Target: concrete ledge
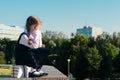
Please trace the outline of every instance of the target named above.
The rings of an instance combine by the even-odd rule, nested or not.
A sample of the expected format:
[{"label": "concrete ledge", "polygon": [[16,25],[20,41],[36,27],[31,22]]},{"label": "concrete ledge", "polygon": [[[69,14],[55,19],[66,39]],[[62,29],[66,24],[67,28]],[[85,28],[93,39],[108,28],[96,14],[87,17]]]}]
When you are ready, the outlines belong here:
[{"label": "concrete ledge", "polygon": [[18,78],[20,79],[16,78],[3,78],[1,79],[0,77],[0,80],[67,80],[69,79],[59,78],[53,78],[55,79],[51,78]]},{"label": "concrete ledge", "polygon": [[52,66],[44,65],[42,68],[43,71],[49,73],[47,74],[49,75],[40,77],[32,78],[0,78],[0,80],[67,80],[68,79],[67,76],[62,73],[54,67]]}]

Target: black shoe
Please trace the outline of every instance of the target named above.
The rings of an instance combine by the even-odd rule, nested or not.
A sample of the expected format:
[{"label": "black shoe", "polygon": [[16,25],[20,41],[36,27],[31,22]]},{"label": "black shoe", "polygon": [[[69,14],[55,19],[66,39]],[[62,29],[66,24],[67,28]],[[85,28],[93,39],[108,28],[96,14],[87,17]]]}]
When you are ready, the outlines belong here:
[{"label": "black shoe", "polygon": [[31,72],[29,72],[29,77],[36,77],[47,76],[48,74],[49,73],[45,73],[35,74],[35,71]]},{"label": "black shoe", "polygon": [[43,75],[43,76],[47,76],[49,74],[44,72]]}]

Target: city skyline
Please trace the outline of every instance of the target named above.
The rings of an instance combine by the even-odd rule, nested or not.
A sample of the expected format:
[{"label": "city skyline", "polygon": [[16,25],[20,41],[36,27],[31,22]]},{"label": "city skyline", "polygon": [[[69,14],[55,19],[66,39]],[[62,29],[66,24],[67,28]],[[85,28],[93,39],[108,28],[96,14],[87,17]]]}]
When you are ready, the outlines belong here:
[{"label": "city skyline", "polygon": [[120,4],[119,6],[120,0],[58,0],[60,1],[54,0],[14,0],[10,1],[6,0],[1,0],[0,3],[0,11],[1,9],[0,18],[0,24],[4,24],[10,26],[15,25],[23,27],[28,16],[33,15],[38,16],[41,20],[43,23],[42,32],[47,31],[45,30],[57,31],[61,31],[68,35],[69,35],[73,32],[75,33],[77,28],[80,28],[87,25],[88,26],[92,26],[101,27],[103,31],[105,31],[109,33],[118,32],[120,32],[120,22],[119,24],[120,18],[120,10],[119,12]]}]

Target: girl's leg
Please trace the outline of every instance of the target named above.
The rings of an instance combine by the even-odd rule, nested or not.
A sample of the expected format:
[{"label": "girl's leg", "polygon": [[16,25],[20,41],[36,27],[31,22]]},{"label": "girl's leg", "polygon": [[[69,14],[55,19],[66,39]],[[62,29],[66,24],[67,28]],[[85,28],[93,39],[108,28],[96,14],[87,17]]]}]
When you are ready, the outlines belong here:
[{"label": "girl's leg", "polygon": [[36,69],[39,70],[40,70],[43,65],[43,64],[47,58],[50,53],[50,50],[46,48],[40,48],[36,49],[36,50],[34,54],[35,61],[36,65]]}]

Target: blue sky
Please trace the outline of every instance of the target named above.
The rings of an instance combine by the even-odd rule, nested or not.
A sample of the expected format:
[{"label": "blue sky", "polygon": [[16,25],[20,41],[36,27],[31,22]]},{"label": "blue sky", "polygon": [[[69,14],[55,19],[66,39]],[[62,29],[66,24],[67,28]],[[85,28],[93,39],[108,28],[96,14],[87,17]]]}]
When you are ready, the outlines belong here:
[{"label": "blue sky", "polygon": [[120,4],[119,6],[120,0],[0,0],[0,24],[3,24],[11,26],[11,25],[24,26],[25,24],[25,22],[28,16],[33,15],[38,16],[41,20],[43,23],[42,32],[47,31],[45,30],[57,31],[61,31],[68,35],[69,35],[73,32],[76,32],[76,29],[82,27],[86,25],[91,26],[101,27],[103,30],[109,33],[118,32],[120,32]]}]

